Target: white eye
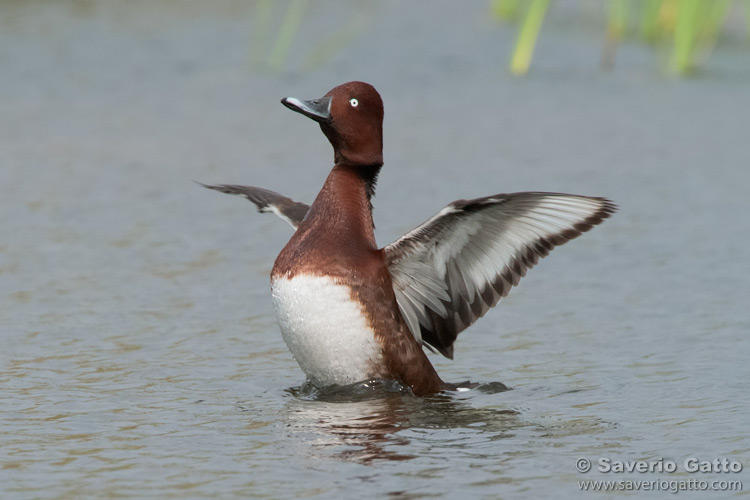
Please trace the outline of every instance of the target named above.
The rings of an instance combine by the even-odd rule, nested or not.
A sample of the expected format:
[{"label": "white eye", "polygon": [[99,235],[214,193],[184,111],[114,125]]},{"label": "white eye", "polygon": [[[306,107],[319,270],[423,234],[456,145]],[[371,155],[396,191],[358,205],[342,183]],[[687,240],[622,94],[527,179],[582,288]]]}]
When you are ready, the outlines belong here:
[{"label": "white eye", "polygon": [[358,105],[359,104],[357,99],[355,98],[351,98],[349,101],[351,106],[353,107],[357,107]]}]

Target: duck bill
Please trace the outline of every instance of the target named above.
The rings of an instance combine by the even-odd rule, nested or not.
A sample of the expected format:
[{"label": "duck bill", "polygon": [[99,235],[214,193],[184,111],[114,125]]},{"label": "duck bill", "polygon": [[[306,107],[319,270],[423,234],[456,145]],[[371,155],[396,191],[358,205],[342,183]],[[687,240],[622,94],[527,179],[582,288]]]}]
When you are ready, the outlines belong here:
[{"label": "duck bill", "polygon": [[331,108],[331,97],[326,97],[310,100],[302,100],[292,97],[282,98],[281,103],[288,108],[292,110],[300,113],[318,122],[326,122],[330,120],[331,116],[330,108]]}]

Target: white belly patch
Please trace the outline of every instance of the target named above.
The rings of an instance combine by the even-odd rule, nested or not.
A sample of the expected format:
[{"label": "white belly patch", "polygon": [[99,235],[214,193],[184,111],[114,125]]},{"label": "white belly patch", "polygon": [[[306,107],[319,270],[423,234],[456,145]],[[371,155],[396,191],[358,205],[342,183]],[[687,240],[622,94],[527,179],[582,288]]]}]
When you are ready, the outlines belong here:
[{"label": "white belly patch", "polygon": [[314,386],[345,385],[379,377],[377,368],[382,362],[382,352],[366,319],[359,304],[352,300],[349,288],[336,283],[332,278],[306,275],[298,275],[290,279],[284,278],[272,279],[272,297],[277,318],[284,339],[293,356]]}]

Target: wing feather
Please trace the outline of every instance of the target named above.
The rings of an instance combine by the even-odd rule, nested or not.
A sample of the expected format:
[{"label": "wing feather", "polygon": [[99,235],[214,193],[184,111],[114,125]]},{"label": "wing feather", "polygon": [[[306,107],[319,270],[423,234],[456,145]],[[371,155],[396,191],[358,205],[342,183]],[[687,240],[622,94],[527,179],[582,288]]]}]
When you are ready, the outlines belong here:
[{"label": "wing feather", "polygon": [[616,206],[607,199],[555,193],[528,193],[501,194],[473,200],[459,200],[450,204],[424,223],[384,249],[398,303],[407,324],[419,342],[433,347],[450,358],[453,353],[453,344],[458,334],[486,313],[520,281],[527,271],[556,246],[573,239],[602,221],[616,211]]},{"label": "wing feather", "polygon": [[299,225],[303,220],[309,210],[309,206],[303,203],[297,202],[291,199],[273,191],[261,188],[250,186],[221,184],[219,185],[209,185],[198,183],[207,188],[215,190],[228,194],[243,196],[255,204],[259,212],[264,213],[274,213],[288,223],[296,230]]}]

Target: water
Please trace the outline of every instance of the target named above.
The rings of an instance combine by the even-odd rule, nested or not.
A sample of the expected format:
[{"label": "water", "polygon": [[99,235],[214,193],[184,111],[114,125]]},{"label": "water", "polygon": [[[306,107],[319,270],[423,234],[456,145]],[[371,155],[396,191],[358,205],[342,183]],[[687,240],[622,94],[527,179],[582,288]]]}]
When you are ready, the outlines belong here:
[{"label": "water", "polygon": [[[339,5],[323,2],[309,8],[282,72],[272,73],[250,64],[257,53],[252,6],[242,2],[121,4],[82,2],[0,3],[0,177],[2,181],[0,261],[0,445],[2,498],[272,498],[575,497],[584,479],[742,480],[747,490],[748,472],[690,474],[681,469],[687,457],[736,459],[748,470],[749,270],[746,215],[750,208],[748,54],[732,42],[711,56],[704,76],[678,81],[660,75],[647,48],[621,47],[614,73],[599,72],[596,36],[563,27],[575,23],[575,6],[542,37],[531,76],[512,80],[503,69],[514,33],[487,20],[484,4]],[[372,82],[386,100],[385,162],[375,203],[378,242],[385,245],[454,199],[525,190],[563,191],[611,197],[622,208],[615,217],[544,259],[494,311],[459,337],[454,362],[430,356],[445,380],[487,383],[482,389],[418,399],[392,392],[360,397],[298,393],[304,377],[282,343],[270,305],[268,272],[291,229],[277,218],[257,214],[247,202],[202,189],[190,180],[256,184],[310,202],[321,185],[331,162],[330,148],[315,125],[278,104],[282,96],[315,97],[351,78]],[[676,461],[676,473],[577,473],[576,459],[627,461]],[[324,50],[327,39],[351,32],[340,51]],[[273,24],[261,56],[271,51],[277,24]]]}]

